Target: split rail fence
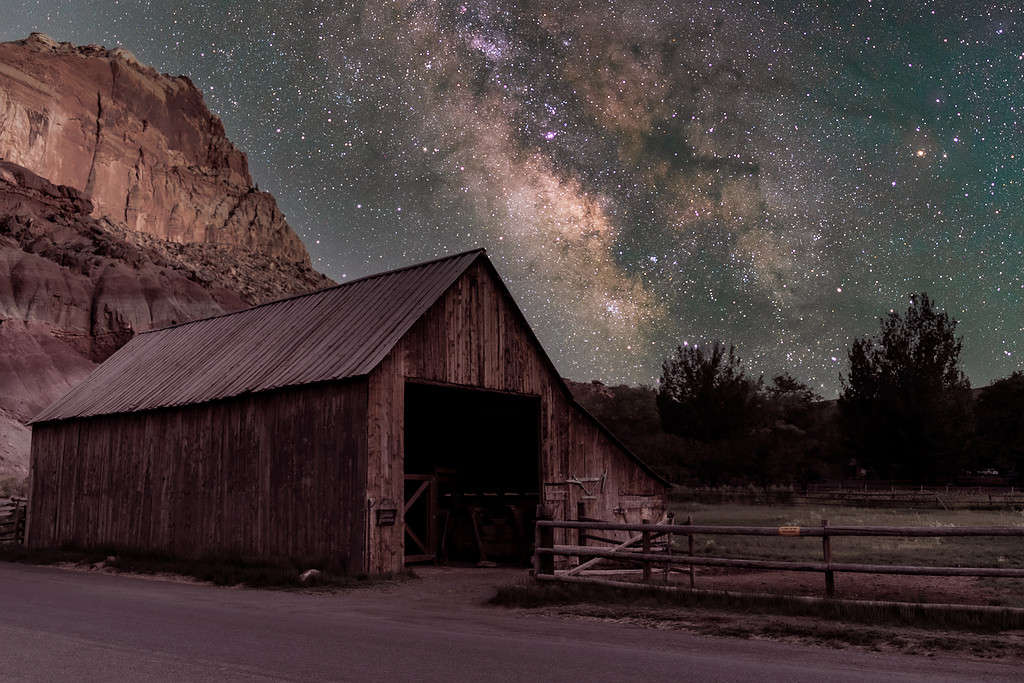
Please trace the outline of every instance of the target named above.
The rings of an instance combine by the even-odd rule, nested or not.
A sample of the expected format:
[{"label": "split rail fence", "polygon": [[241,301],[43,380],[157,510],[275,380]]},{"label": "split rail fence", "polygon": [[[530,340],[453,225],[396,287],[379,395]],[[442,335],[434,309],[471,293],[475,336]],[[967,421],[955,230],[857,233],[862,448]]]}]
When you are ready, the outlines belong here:
[{"label": "split rail fence", "polygon": [[26,519],[26,499],[22,498],[0,499],[0,545],[16,544],[21,546],[24,542]]},{"label": "split rail fence", "polygon": [[[726,526],[662,523],[625,524],[584,520],[564,521],[539,519],[537,523],[533,573],[537,580],[556,581],[567,577],[570,581],[594,580],[594,574],[622,571],[618,570],[594,570],[597,564],[608,560],[640,568],[642,583],[669,583],[671,573],[687,574],[690,588],[695,588],[696,578],[695,567],[719,567],[756,570],[818,572],[825,576],[825,596],[832,597],[835,592],[835,575],[839,573],[856,573],[923,576],[1024,578],[1024,568],[894,565],[842,563],[832,561],[832,539],[838,537],[1024,537],[1024,527],[914,527],[830,526],[825,519],[819,527],[785,526],[778,527]],[[789,561],[716,557],[694,554],[696,535],[728,535],[794,537],[820,537],[822,541],[822,561]],[[598,539],[609,544],[616,542],[591,532],[630,532],[630,538],[615,545],[589,546],[587,540]],[[577,543],[573,545],[555,545],[554,529],[575,530]],[[556,556],[579,559],[575,566],[555,572]],[[677,550],[675,543],[686,539],[686,551]]]}]

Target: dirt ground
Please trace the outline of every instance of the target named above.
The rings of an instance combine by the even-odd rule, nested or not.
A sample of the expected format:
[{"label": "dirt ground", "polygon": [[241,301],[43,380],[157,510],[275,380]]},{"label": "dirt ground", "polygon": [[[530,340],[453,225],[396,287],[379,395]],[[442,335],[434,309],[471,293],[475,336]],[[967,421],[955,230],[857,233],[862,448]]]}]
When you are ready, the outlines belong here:
[{"label": "dirt ground", "polygon": [[861,651],[835,641],[828,647],[812,646],[824,626],[811,624],[814,635],[799,643],[795,622],[769,622],[732,615],[652,609],[630,613],[609,611],[614,605],[574,605],[575,610],[513,610],[483,603],[499,583],[527,580],[523,571],[422,567],[419,578],[399,583],[330,591],[245,589],[140,580],[99,571],[88,573],[0,562],[0,642],[4,643],[4,677],[13,680],[110,679],[245,680],[547,680],[621,681],[641,677],[648,681],[709,680],[808,681],[846,681],[1019,680],[1020,661],[972,658],[990,651],[984,642],[930,643],[935,658],[904,657],[901,650],[878,641],[888,635],[862,636]]},{"label": "dirt ground", "polygon": [[[876,652],[958,657],[1024,663],[1024,631],[1006,631],[995,633],[952,632],[881,625],[861,625],[810,617],[779,616],[707,609],[663,608],[585,603],[512,610],[524,615],[537,614],[571,620],[596,620],[630,624],[658,630],[677,630],[699,635],[783,642]],[[500,586],[533,584],[527,571],[519,568],[481,568],[420,565],[415,568],[416,578],[410,581],[376,586],[366,590],[380,591],[414,604],[478,606],[486,603]],[[949,600],[960,596],[965,603],[979,595],[979,588],[970,584],[974,579],[919,577],[849,576],[857,582],[837,577],[837,590],[842,589],[842,598],[887,599],[887,595],[908,597],[909,586],[885,579],[921,578],[925,580],[914,584],[912,597]],[[768,592],[768,586],[817,595],[822,592],[823,576],[773,572],[760,574],[698,575],[698,587]],[[795,582],[788,589],[785,581]]]},{"label": "dirt ground", "polygon": [[[855,624],[818,618],[757,614],[712,609],[581,603],[530,608],[504,608],[525,616],[534,614],[570,620],[601,621],[629,624],[657,630],[676,630],[700,635],[757,640],[768,640],[843,649],[850,648],[873,652],[947,656],[1024,663],[1024,630],[983,633]],[[357,590],[363,593],[379,593],[415,605],[432,608],[481,607],[504,585],[534,585],[525,568],[486,568],[421,565],[414,568],[415,579],[371,584]],[[762,592],[786,591],[820,596],[822,576],[774,572],[770,573],[697,574],[697,587]],[[891,595],[907,599],[906,577],[849,576],[837,578],[837,590],[846,598],[886,599]],[[923,577],[927,580],[915,584],[916,596],[934,601],[965,602],[980,594],[972,579],[944,579]],[[175,575],[138,575],[156,581],[201,583]],[[90,569],[68,564],[66,570],[126,574],[110,568]],[[338,590],[326,588],[288,590],[323,594],[326,599]]]},{"label": "dirt ground", "polygon": [[993,660],[1024,663],[1024,631],[1005,631],[991,634],[956,631],[941,631],[884,625],[874,626],[831,621],[817,618],[752,614],[701,609],[634,607],[607,605],[579,604],[575,605],[544,607],[524,611],[573,619],[598,620],[632,624],[654,629],[672,629],[701,635],[756,640],[769,640],[842,649],[850,648],[873,652],[908,654],[927,656],[954,656],[968,659]]},{"label": "dirt ground", "polygon": [[[980,633],[902,627],[887,625],[861,625],[815,618],[674,607],[639,607],[617,604],[583,604],[514,609],[518,612],[558,617],[573,620],[596,620],[630,624],[658,630],[669,629],[710,636],[777,641],[834,648],[931,656],[950,655],[971,659],[995,660],[1024,663],[1024,630]],[[469,605],[485,603],[501,585],[529,585],[533,583],[526,571],[520,569],[422,566],[415,569],[418,579],[407,583],[376,589],[403,595],[408,600],[431,602],[442,601]],[[842,588],[841,598],[888,599],[888,595],[908,597],[910,585],[891,580],[908,579],[925,579],[913,584],[913,597],[947,601],[968,602],[979,596],[979,587],[971,585],[975,578],[848,576],[856,582],[837,577],[837,592]],[[804,589],[808,595],[821,595],[823,576],[773,572],[760,574],[697,575],[698,587],[764,592],[771,586],[794,593]],[[795,582],[787,588],[786,580]]]}]

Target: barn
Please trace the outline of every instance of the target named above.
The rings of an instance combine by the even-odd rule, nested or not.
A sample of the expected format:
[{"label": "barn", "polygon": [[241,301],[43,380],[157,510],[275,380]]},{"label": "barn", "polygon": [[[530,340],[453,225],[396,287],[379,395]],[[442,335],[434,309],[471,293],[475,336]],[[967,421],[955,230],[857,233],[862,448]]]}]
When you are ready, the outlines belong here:
[{"label": "barn", "polygon": [[32,547],[113,548],[187,558],[216,557],[294,563],[369,574],[393,573],[409,562],[439,559],[518,562],[530,555],[537,504],[558,519],[588,518],[633,522],[662,516],[668,485],[575,402],[484,251],[476,250],[351,281],[338,286],[228,314],[138,334],[79,385],[33,420],[28,544]]}]

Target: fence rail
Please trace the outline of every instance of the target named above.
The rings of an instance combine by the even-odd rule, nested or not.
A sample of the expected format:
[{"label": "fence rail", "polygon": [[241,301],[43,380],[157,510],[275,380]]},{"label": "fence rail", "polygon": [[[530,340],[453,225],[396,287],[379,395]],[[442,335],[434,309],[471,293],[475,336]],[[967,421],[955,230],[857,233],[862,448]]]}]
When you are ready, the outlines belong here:
[{"label": "fence rail", "polygon": [[0,545],[16,544],[20,545],[24,544],[24,540],[26,520],[26,499],[22,498],[0,499]]},{"label": "fence rail", "polygon": [[[834,578],[837,573],[858,573],[895,575],[1024,578],[1024,568],[926,566],[841,563],[832,561],[832,537],[1024,537],[1024,527],[916,527],[830,526],[825,519],[820,526],[786,526],[778,527],[726,526],[662,523],[633,524],[589,521],[560,521],[541,519],[536,522],[536,539],[533,574],[539,579],[557,579],[554,564],[554,557],[578,558],[579,564],[563,573],[571,576],[593,568],[599,561],[610,560],[640,567],[644,581],[649,582],[655,571],[662,573],[665,583],[673,572],[688,575],[691,588],[695,585],[694,567],[701,566],[780,571],[819,572],[825,575],[825,592],[828,597],[835,595]],[[694,538],[697,534],[796,537],[820,537],[822,541],[822,561],[794,561],[700,556],[693,553]],[[587,546],[587,541],[596,538],[587,532],[592,530],[630,532],[635,535],[613,547]],[[554,544],[554,529],[576,530],[577,544]],[[677,552],[673,546],[673,537],[687,537],[687,552]],[[664,548],[656,551],[653,546],[657,539]]]}]

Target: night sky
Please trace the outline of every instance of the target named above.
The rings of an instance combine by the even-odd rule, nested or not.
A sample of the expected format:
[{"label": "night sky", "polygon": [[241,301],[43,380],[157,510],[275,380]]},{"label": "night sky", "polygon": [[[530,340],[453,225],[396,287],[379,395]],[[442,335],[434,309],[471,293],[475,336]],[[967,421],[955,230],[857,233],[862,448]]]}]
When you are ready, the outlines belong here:
[{"label": "night sky", "polygon": [[191,77],[248,159],[260,188],[271,191],[311,252],[315,267],[338,281],[483,245],[488,251],[562,374],[575,379],[651,384],[660,374],[660,363],[676,344],[719,338],[733,343],[754,374],[788,370],[827,396],[835,395],[851,338],[877,331],[877,316],[907,306],[910,292],[925,290],[961,322],[966,370],[976,387],[1022,367],[1024,320],[1024,130],[1024,16],[1011,3],[935,2],[793,2],[378,2],[188,2],[0,0],[5,8],[0,40],[20,39],[36,29],[61,40],[125,47],[159,70]]}]

